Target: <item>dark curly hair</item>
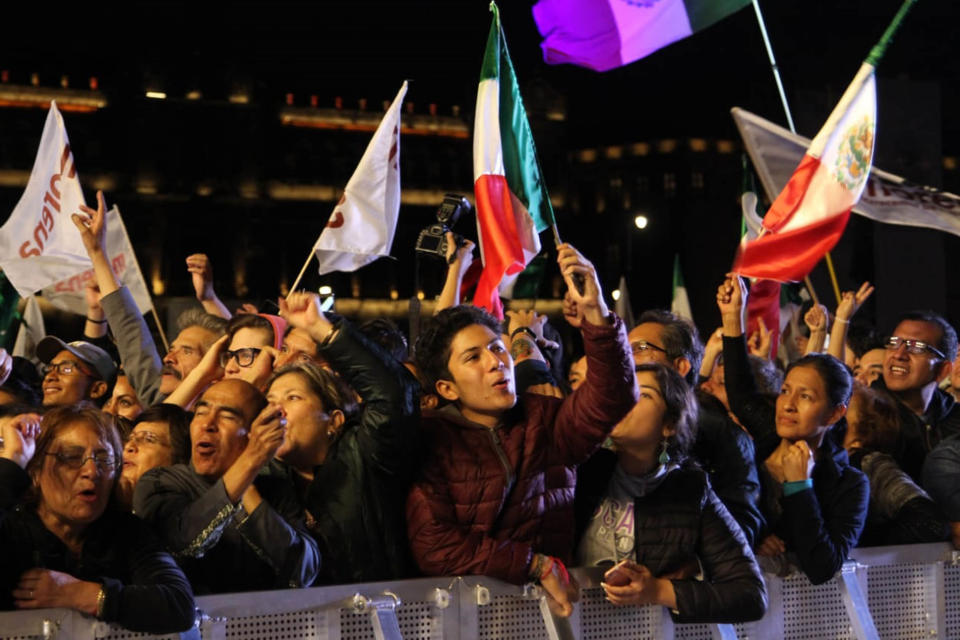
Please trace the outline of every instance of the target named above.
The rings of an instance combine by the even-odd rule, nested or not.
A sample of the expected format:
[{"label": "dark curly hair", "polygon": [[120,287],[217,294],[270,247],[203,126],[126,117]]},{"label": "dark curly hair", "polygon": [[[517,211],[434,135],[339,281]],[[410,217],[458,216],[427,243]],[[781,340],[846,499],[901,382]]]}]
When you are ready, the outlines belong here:
[{"label": "dark curly hair", "polygon": [[427,391],[434,392],[437,380],[453,380],[448,365],[451,353],[451,345],[456,335],[462,330],[473,325],[485,326],[499,336],[502,332],[500,323],[485,310],[471,305],[459,305],[442,311],[426,322],[417,341],[415,363],[425,383]]}]

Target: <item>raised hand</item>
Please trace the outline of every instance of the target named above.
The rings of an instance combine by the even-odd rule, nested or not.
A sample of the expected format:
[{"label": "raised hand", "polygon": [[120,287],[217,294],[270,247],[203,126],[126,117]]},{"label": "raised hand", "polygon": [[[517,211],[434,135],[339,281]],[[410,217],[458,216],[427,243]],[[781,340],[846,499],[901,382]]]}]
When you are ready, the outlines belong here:
[{"label": "raised hand", "polygon": [[825,333],[827,328],[827,311],[825,305],[815,304],[804,314],[804,322],[809,329],[811,333]]},{"label": "raised hand", "polygon": [[250,428],[247,447],[244,451],[244,455],[248,455],[255,464],[261,467],[271,460],[285,439],[287,421],[281,406],[277,404],[268,404],[254,420]]},{"label": "raised hand", "polygon": [[473,250],[476,244],[468,239],[464,238],[461,245],[457,246],[454,232],[446,231],[447,249],[446,256],[447,264],[456,268],[461,277],[471,265],[473,261]]},{"label": "raised hand", "polygon": [[333,326],[322,311],[320,297],[316,294],[305,292],[293,292],[285,299],[281,298],[278,302],[281,316],[285,318],[291,326],[307,330],[316,343],[322,342],[329,337]]},{"label": "raised hand", "polygon": [[[568,293],[572,301],[576,303],[582,314],[584,319],[595,325],[605,324],[608,320],[609,310],[603,297],[601,287],[593,264],[570,244],[565,243],[558,246],[558,255],[557,260],[562,274],[568,286]],[[574,282],[574,274],[582,276],[584,280],[583,293],[579,292]]]},{"label": "raised hand", "polygon": [[191,255],[186,258],[187,269],[191,276],[196,298],[200,301],[208,300],[216,297],[214,290],[213,283],[212,264],[206,254],[199,253]]},{"label": "raised hand", "polygon": [[36,449],[36,441],[39,436],[41,428],[41,415],[34,413],[26,413],[8,418],[0,419],[0,437],[2,437],[2,447],[0,447],[0,458],[6,458],[18,464],[22,469],[26,468],[27,464],[34,456]]},{"label": "raised hand", "polygon": [[512,338],[516,330],[522,327],[530,329],[536,336],[535,340],[538,347],[555,349],[561,346],[556,342],[545,338],[543,332],[545,326],[548,320],[546,316],[539,315],[536,311],[532,310],[511,311],[507,311],[505,315],[509,318],[508,331],[508,335]]},{"label": "raised hand", "polygon": [[848,291],[843,293],[840,302],[837,307],[835,316],[837,321],[848,322],[856,313],[865,301],[871,296],[875,289],[869,282],[864,282],[860,287],[857,292]]},{"label": "raised hand", "polygon": [[582,326],[583,314],[581,309],[571,296],[569,291],[566,291],[562,303],[562,313],[564,318],[571,327],[578,329]]},{"label": "raised hand", "polygon": [[734,337],[742,335],[744,331],[744,312],[748,296],[745,281],[735,273],[728,273],[722,284],[718,287],[717,296],[717,303],[721,314],[723,334],[727,336]]},{"label": "raised hand", "polygon": [[71,215],[71,219],[80,233],[84,246],[89,254],[105,251],[106,241],[106,229],[105,224],[106,206],[103,192],[97,190],[97,209],[93,209],[83,204],[80,205],[80,209],[83,214],[75,213]]},{"label": "raised hand", "polygon": [[748,342],[748,347],[751,354],[765,359],[769,359],[771,351],[771,332],[768,330],[762,317],[758,317],[758,325],[757,330],[752,333]]}]

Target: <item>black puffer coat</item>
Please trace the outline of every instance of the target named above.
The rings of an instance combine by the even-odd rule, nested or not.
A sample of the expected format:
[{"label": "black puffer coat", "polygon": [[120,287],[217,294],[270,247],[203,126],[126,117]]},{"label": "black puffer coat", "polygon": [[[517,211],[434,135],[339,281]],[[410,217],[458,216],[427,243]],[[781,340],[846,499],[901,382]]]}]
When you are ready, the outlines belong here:
[{"label": "black puffer coat", "polygon": [[[676,595],[678,612],[673,618],[679,622],[741,622],[759,619],[766,612],[767,600],[765,584],[753,554],[740,527],[714,493],[704,472],[696,466],[686,465],[671,472],[653,492],[635,499],[634,512],[637,563],[646,566],[655,577],[681,570],[698,560],[705,575],[704,580],[686,579],[671,579]],[[602,448],[579,468],[575,498],[576,531],[578,546],[591,519],[604,498],[617,461],[614,452]]]}]

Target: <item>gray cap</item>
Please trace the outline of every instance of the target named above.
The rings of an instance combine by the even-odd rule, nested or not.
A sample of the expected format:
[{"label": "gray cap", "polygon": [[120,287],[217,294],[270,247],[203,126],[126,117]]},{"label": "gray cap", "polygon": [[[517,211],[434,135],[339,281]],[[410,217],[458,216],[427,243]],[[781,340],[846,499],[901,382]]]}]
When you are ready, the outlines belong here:
[{"label": "gray cap", "polygon": [[66,343],[56,336],[46,336],[38,344],[36,350],[37,356],[43,363],[48,364],[53,360],[60,351],[66,350],[91,367],[96,371],[100,378],[110,384],[114,384],[117,373],[117,366],[109,354],[100,347],[85,341],[77,341]]}]

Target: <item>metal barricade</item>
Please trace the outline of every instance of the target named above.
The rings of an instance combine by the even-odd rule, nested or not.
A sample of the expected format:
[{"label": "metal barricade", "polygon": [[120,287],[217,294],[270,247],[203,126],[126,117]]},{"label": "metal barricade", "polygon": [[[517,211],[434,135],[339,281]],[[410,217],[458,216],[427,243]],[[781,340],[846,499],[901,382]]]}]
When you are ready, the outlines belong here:
[{"label": "metal barricade", "polygon": [[783,577],[766,575],[770,608],[760,621],[733,625],[675,624],[664,607],[618,607],[605,600],[597,572],[572,570],[584,589],[570,619],[555,619],[549,612],[541,589],[530,585],[523,587],[480,576],[457,578],[433,578],[306,589],[203,596],[198,598],[198,623],[188,633],[159,636],[137,633],[112,626],[70,610],[56,609],[0,613],[0,639],[5,640],[128,640],[157,637],[175,640],[252,640],[280,638],[318,640],[567,640],[574,638],[597,640],[682,638],[687,640],[805,638],[943,638],[960,640],[960,555],[945,544],[856,549],[843,571],[830,582],[814,586],[802,574]]}]

